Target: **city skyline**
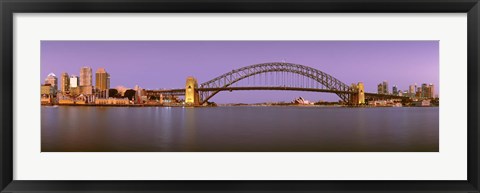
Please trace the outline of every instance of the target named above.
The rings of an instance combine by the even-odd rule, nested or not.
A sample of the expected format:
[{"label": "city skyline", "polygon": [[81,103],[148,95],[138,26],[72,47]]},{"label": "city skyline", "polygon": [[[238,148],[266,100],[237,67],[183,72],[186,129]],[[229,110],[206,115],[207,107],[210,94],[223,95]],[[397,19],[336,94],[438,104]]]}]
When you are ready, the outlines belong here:
[{"label": "city skyline", "polygon": [[[67,73],[71,75],[80,74],[80,68],[87,66],[94,70],[99,69],[106,69],[111,77],[111,88],[122,85],[132,89],[136,84],[146,89],[173,88],[179,88],[183,87],[188,76],[193,76],[201,83],[234,69],[253,64],[274,61],[283,61],[311,66],[331,75],[348,84],[359,82],[364,82],[366,92],[376,92],[378,83],[387,80],[391,86],[396,85],[400,91],[408,90],[410,85],[416,83],[420,85],[424,83],[436,85],[435,94],[438,95],[439,88],[438,79],[438,41],[42,41],[41,68],[42,79],[52,72],[56,74]],[[212,101],[227,102],[264,102],[266,97],[274,100],[290,100],[294,97],[302,96],[311,100],[316,100],[320,99],[334,101],[339,99],[335,95],[322,93],[296,92],[260,91],[245,93],[238,91],[233,95],[226,92],[215,97]],[[398,63],[407,63],[402,66]],[[326,63],[322,65],[317,63]]]}]

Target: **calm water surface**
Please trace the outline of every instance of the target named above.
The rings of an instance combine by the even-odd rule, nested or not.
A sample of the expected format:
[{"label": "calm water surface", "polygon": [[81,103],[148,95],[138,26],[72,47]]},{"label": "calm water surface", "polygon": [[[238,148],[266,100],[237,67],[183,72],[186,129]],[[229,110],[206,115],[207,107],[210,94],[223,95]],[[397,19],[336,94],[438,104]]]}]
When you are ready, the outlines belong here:
[{"label": "calm water surface", "polygon": [[42,106],[41,111],[41,122],[42,128],[41,139],[43,152],[120,152],[183,151],[216,152],[310,152],[348,152],[428,151],[438,152],[439,148],[439,109],[434,107],[420,108],[354,108],[332,107],[300,107],[296,106],[280,107],[253,107],[249,106],[235,107],[196,108],[166,107],[84,107],[70,106],[48,107]]}]

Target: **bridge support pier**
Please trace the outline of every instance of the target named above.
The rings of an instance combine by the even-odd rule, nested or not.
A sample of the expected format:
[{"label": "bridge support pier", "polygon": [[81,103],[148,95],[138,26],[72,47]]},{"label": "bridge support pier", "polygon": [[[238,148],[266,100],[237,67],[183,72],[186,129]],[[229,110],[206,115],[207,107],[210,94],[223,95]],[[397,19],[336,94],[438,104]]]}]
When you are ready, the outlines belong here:
[{"label": "bridge support pier", "polygon": [[365,103],[365,99],[364,86],[363,82],[358,82],[360,83],[354,84],[353,82],[351,87],[354,92],[353,94],[350,94],[350,104],[353,105],[357,106],[358,105],[364,105]]},{"label": "bridge support pier", "polygon": [[200,105],[199,94],[198,89],[197,91],[198,85],[197,81],[194,77],[190,76],[188,77],[187,77],[185,89],[185,104],[188,105],[192,106],[196,106]]}]

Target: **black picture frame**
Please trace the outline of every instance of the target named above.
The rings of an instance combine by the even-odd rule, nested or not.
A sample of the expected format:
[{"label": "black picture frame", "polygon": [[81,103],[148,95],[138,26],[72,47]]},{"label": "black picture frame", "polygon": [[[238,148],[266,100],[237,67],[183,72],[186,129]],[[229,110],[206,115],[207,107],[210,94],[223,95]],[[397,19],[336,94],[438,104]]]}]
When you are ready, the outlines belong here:
[{"label": "black picture frame", "polygon": [[[72,0],[0,0],[1,18],[0,32],[1,38],[0,56],[1,60],[0,96],[0,191],[5,192],[143,192],[292,192],[463,192],[467,193],[480,192],[479,169],[479,150],[478,113],[479,107],[478,98],[480,77],[479,73],[480,19],[480,7],[479,0],[337,0],[235,0],[228,1],[214,0]],[[221,12],[247,13],[254,12],[279,13],[284,12],[293,13],[316,12],[339,13],[363,13],[367,12],[398,13],[416,12],[414,13],[462,12],[468,14],[468,132],[468,180],[464,181],[29,181],[13,180],[13,103],[14,99],[13,94],[13,13],[53,13],[55,12],[66,13],[76,13],[161,12],[193,13],[206,12],[216,13]]]}]

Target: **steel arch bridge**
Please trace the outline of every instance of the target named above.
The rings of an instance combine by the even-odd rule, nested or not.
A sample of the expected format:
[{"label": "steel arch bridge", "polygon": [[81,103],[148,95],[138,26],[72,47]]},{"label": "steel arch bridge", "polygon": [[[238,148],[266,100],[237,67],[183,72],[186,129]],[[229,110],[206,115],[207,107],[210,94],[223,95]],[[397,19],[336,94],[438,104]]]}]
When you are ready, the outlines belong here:
[{"label": "steel arch bridge", "polygon": [[[198,89],[200,97],[200,105],[206,102],[221,91],[226,90],[299,90],[323,92],[329,92],[337,94],[343,102],[348,102],[353,91],[351,87],[332,76],[326,73],[314,68],[298,64],[281,62],[275,62],[271,63],[264,63],[252,65],[233,70],[217,77],[209,81],[203,83],[199,85]],[[242,80],[257,76],[261,79],[263,74],[263,81],[268,83],[268,79],[275,81],[276,78],[276,87],[249,87],[231,87],[231,86]]]}]

